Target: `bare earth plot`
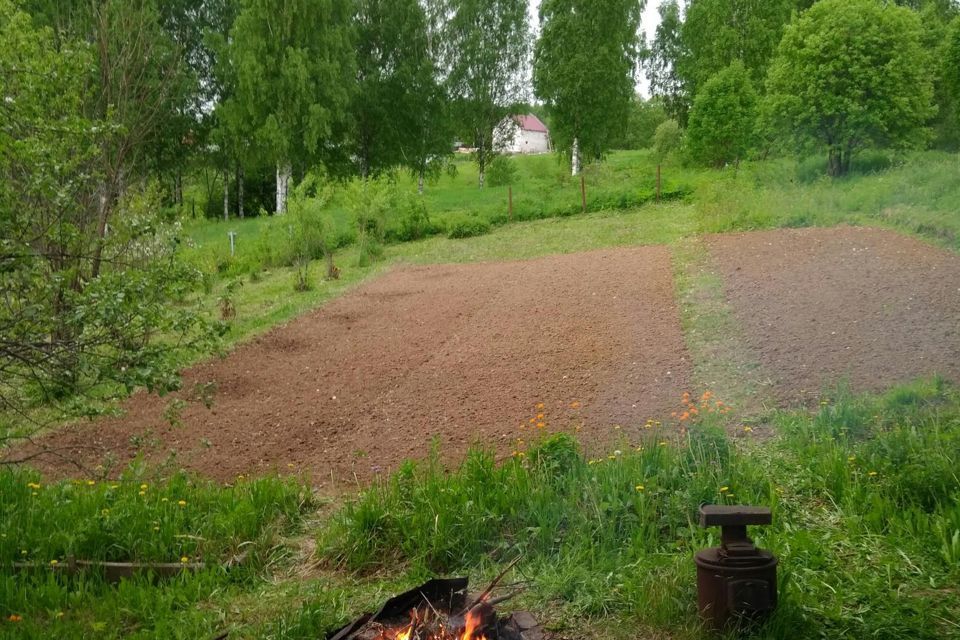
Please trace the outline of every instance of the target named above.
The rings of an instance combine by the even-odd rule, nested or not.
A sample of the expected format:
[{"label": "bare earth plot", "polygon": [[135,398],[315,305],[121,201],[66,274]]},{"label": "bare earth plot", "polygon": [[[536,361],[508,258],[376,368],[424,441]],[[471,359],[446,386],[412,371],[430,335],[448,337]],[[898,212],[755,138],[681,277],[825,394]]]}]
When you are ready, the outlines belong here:
[{"label": "bare earth plot", "polygon": [[152,460],[162,460],[174,449],[178,463],[219,480],[274,469],[310,472],[317,484],[337,485],[394,469],[403,459],[423,457],[436,438],[444,458],[456,460],[478,440],[508,455],[539,402],[550,430],[581,428],[579,435],[588,447],[606,445],[618,434],[611,426],[622,423],[629,434],[647,419],[670,412],[690,383],[690,370],[674,297],[669,249],[662,247],[645,247],[551,257],[521,262],[400,268],[235,350],[225,358],[208,362],[186,371],[185,388],[212,381],[216,386],[212,411],[195,402],[182,411],[182,426],[173,427],[161,416],[169,401],[138,393],[126,403],[124,417],[70,428],[52,436],[46,444],[71,447],[90,465],[110,455],[123,464],[139,450]]},{"label": "bare earth plot", "polygon": [[936,373],[960,382],[960,257],[894,232],[865,228],[842,227],[827,229],[805,229],[718,235],[708,238],[711,254],[725,281],[727,295],[765,372],[773,378],[779,401],[792,403],[813,399],[822,391],[845,381],[856,391],[879,391],[897,383]]}]

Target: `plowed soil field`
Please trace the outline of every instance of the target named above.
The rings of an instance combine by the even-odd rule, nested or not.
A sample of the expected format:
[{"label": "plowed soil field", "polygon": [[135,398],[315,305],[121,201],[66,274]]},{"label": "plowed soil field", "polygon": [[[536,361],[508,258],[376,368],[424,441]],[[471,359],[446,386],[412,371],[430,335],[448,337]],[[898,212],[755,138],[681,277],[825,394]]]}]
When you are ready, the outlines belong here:
[{"label": "plowed soil field", "polygon": [[867,228],[840,227],[827,229],[804,229],[717,235],[708,239],[709,249],[725,282],[726,294],[766,374],[772,378],[776,395],[782,404],[806,403],[844,383],[856,391],[881,391],[894,384],[935,374],[960,382],[960,256],[893,232]]},{"label": "plowed soil field", "polygon": [[675,303],[669,250],[663,246],[549,257],[521,262],[398,268],[376,280],[229,353],[186,371],[185,389],[212,382],[215,388],[212,409],[191,401],[174,427],[162,416],[171,399],[137,394],[126,403],[123,417],[70,427],[47,439],[48,446],[66,447],[90,466],[109,456],[122,464],[138,453],[156,462],[175,452],[177,463],[218,480],[275,469],[309,473],[317,485],[338,486],[392,470],[404,459],[424,457],[435,440],[443,459],[456,460],[476,441],[506,455],[541,422],[545,429],[576,431],[587,447],[607,445],[622,432],[639,429],[646,419],[669,412],[689,386],[691,372]]},{"label": "plowed soil field", "polygon": [[[395,469],[404,459],[425,457],[435,443],[443,461],[457,462],[471,444],[479,442],[506,456],[542,422],[544,429],[575,432],[588,450],[606,448],[622,435],[635,436],[647,419],[666,416],[678,407],[680,394],[691,389],[692,366],[682,336],[668,247],[641,247],[557,256],[518,262],[402,267],[236,349],[224,358],[209,361],[185,371],[185,390],[212,382],[213,405],[189,402],[175,427],[163,415],[171,399],[138,394],[126,401],[123,416],[68,427],[44,439],[91,466],[110,459],[122,466],[138,453],[154,463],[174,457],[177,464],[220,480],[273,470],[310,474],[315,485],[340,488]],[[727,299],[780,404],[808,403],[844,379],[856,390],[881,390],[893,384],[936,373],[960,382],[960,257],[890,231],[844,227],[719,235],[706,238],[714,268],[723,276]],[[73,471],[46,457],[39,466],[56,474]]]}]

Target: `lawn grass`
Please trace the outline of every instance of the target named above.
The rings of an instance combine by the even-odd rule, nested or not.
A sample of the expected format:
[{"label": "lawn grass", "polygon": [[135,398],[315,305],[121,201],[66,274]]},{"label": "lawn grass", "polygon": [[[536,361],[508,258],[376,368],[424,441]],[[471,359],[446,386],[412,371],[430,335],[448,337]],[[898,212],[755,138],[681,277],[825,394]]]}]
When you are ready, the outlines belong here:
[{"label": "lawn grass", "polygon": [[774,526],[754,529],[755,542],[780,556],[781,607],[757,638],[956,638],[960,601],[955,592],[960,566],[960,395],[938,380],[904,387],[879,397],[852,397],[841,392],[823,402],[818,413],[778,412],[770,419],[774,436],[761,439],[744,429],[732,440],[709,417],[687,425],[686,433],[651,428],[647,438],[622,444],[607,457],[587,461],[567,436],[548,437],[500,466],[489,453],[475,450],[457,470],[446,473],[436,461],[407,467],[347,505],[319,536],[327,558],[355,571],[387,571],[400,566],[416,572],[489,574],[491,563],[500,565],[520,554],[519,574],[532,583],[525,605],[540,609],[547,623],[575,629],[605,627],[604,638],[634,637],[636,628],[661,629],[671,637],[706,637],[696,622],[693,550],[717,544],[717,532],[697,527],[696,512],[701,503],[765,504],[773,507]]},{"label": "lawn grass", "polygon": [[315,639],[394,594],[435,575],[467,575],[481,585],[513,557],[522,557],[511,579],[528,580],[527,590],[510,606],[532,609],[544,624],[568,638],[708,638],[696,620],[694,550],[717,543],[718,531],[699,528],[696,516],[700,503],[764,504],[773,508],[774,525],[752,530],[755,541],[780,557],[780,608],[753,636],[760,638],[959,638],[960,505],[960,391],[939,380],[927,380],[874,396],[852,396],[840,389],[815,411],[776,411],[767,417],[771,432],[762,437],[747,428],[725,434],[713,397],[689,399],[700,408],[699,417],[682,425],[651,423],[639,440],[621,442],[605,456],[587,460],[568,436],[519,434],[528,444],[499,464],[490,453],[476,448],[457,469],[445,470],[436,459],[410,464],[339,506],[308,516],[309,492],[293,481],[243,479],[221,488],[177,474],[167,479],[131,474],[113,484],[62,481],[33,487],[39,478],[25,471],[0,471],[3,563],[27,547],[29,557],[49,562],[68,553],[101,558],[171,559],[186,553],[213,563],[251,546],[252,558],[239,570],[211,569],[158,583],[142,578],[111,586],[91,574],[70,577],[44,570],[23,574],[0,573],[0,634],[7,638],[90,637],[197,638],[229,631],[231,638]]},{"label": "lawn grass", "polygon": [[[292,269],[260,265],[255,242],[284,223],[282,217],[187,224],[191,257],[210,277],[204,303],[213,317],[226,296],[237,309],[225,339],[228,346],[282,323],[398,264],[518,259],[635,244],[671,244],[683,325],[698,383],[749,414],[742,424],[714,414],[683,425],[651,425],[643,441],[623,442],[602,459],[586,460],[569,439],[537,439],[501,465],[480,449],[452,472],[434,461],[407,467],[338,507],[314,512],[308,487],[270,477],[221,487],[181,474],[145,476],[134,468],[119,482],[47,482],[29,471],[0,469],[0,560],[5,564],[22,557],[48,563],[71,554],[99,559],[173,560],[201,558],[215,566],[241,549],[255,550],[239,571],[214,568],[157,584],[145,577],[113,586],[90,574],[68,577],[45,571],[15,575],[0,569],[0,637],[209,638],[229,629],[231,638],[314,638],[436,573],[464,573],[480,584],[516,555],[523,554],[517,572],[532,583],[516,601],[565,637],[624,638],[708,638],[696,621],[692,551],[717,541],[717,533],[695,525],[700,502],[762,503],[774,508],[774,526],[755,531],[757,543],[776,552],[781,560],[781,607],[757,638],[960,638],[960,478],[960,395],[941,381],[920,382],[879,396],[854,397],[839,391],[815,411],[757,411],[745,401],[762,395],[763,377],[742,341],[698,238],[700,233],[806,225],[869,224],[901,230],[960,250],[958,157],[928,151],[836,182],[812,177],[809,163],[781,160],[743,165],[736,174],[666,166],[664,175],[695,190],[690,200],[579,213],[579,193],[550,156],[518,159],[517,202],[540,200],[555,208],[543,219],[512,223],[502,220],[503,188],[476,190],[469,163],[427,190],[428,206],[455,220],[462,216],[490,220],[489,232],[460,240],[440,236],[385,245],[381,261],[365,264],[354,245],[337,252],[342,278],[326,282],[314,264],[311,291],[294,293]],[[619,181],[639,190],[652,173],[653,159],[645,152],[615,153],[593,178],[616,195]],[[227,259],[227,229],[239,231],[236,260]],[[558,203],[577,210],[562,216]]]}]

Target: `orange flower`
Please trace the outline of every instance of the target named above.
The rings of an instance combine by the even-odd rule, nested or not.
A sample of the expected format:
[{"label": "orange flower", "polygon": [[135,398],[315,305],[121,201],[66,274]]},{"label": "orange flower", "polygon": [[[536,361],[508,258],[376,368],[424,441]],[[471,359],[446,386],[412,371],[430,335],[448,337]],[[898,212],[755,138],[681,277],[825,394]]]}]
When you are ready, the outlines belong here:
[{"label": "orange flower", "polygon": [[8,617],[8,621],[13,623],[17,623],[22,621],[22,617],[16,614],[12,614]]},{"label": "orange flower", "polygon": [[544,418],[544,414],[542,413],[538,413],[536,417],[538,419],[536,420],[541,420]]},{"label": "orange flower", "polygon": [[689,412],[684,412],[684,413],[680,415],[679,420],[682,421],[688,420],[690,416]]},{"label": "orange flower", "polygon": [[541,402],[536,404],[536,409],[539,410],[543,410],[545,407],[544,403]]},{"label": "orange flower", "polygon": [[580,408],[581,404],[579,401],[574,401],[570,404],[570,408],[575,409],[576,409]]}]

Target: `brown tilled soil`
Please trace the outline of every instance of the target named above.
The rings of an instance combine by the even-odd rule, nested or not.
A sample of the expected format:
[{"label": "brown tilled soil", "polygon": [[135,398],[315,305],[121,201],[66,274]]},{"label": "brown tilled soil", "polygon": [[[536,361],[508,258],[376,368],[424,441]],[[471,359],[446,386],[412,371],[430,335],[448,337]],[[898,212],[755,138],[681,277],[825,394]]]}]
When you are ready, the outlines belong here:
[{"label": "brown tilled soil", "polygon": [[725,281],[727,295],[765,372],[772,377],[779,401],[787,403],[805,402],[836,385],[847,383],[855,390],[876,391],[913,378],[938,374],[960,382],[960,257],[893,232],[866,228],[839,227],[718,235],[707,239],[711,254]]},{"label": "brown tilled soil", "polygon": [[403,459],[424,457],[435,438],[445,459],[457,460],[473,442],[481,442],[508,456],[518,438],[537,428],[528,421],[542,411],[547,428],[575,430],[587,447],[607,445],[622,432],[613,427],[620,423],[628,435],[647,419],[669,413],[689,384],[691,369],[683,341],[674,297],[669,250],[661,246],[557,256],[521,262],[400,268],[217,359],[187,370],[185,388],[212,381],[216,386],[212,410],[194,401],[181,413],[182,426],[172,427],[162,414],[170,401],[139,393],[126,403],[124,417],[71,427],[47,439],[46,445],[72,448],[90,466],[110,455],[121,464],[139,451],[152,460],[162,460],[175,450],[177,463],[219,480],[274,469],[310,473],[315,483],[333,487],[395,468]]}]

